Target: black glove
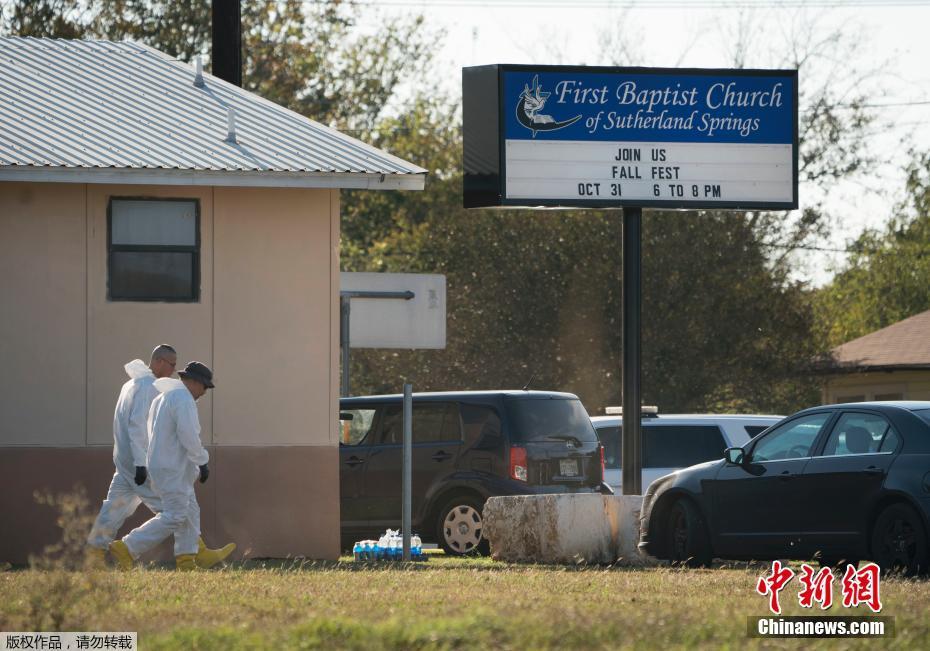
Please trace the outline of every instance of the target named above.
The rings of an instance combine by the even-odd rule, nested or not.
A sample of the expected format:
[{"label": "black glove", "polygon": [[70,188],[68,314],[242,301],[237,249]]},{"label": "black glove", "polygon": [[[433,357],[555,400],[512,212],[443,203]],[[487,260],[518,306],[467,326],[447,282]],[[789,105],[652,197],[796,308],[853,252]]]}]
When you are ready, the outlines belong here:
[{"label": "black glove", "polygon": [[134,478],[135,484],[140,486],[144,484],[147,478],[147,470],[145,466],[136,466],[135,479]]},{"label": "black glove", "polygon": [[209,469],[207,464],[199,466],[200,473],[200,477],[199,479],[200,483],[205,483],[209,476]]}]

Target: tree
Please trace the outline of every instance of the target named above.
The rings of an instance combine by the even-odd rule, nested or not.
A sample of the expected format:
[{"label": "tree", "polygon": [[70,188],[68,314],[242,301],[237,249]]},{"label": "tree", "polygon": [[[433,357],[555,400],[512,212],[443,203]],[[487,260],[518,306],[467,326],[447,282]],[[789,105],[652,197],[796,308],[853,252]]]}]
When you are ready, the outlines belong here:
[{"label": "tree", "polygon": [[0,34],[9,34],[23,36],[61,38],[78,38],[84,33],[82,4],[74,0],[34,0],[0,4]]},{"label": "tree", "polygon": [[[357,32],[358,6],[349,3],[280,1],[248,4],[243,13],[246,87],[321,121],[342,128],[430,170],[423,193],[344,192],[342,198],[342,257],[345,270],[444,272],[449,283],[447,351],[354,351],[353,385],[357,392],[397,390],[404,378],[414,380],[417,390],[519,387],[561,389],[578,393],[592,413],[620,399],[620,212],[463,210],[459,101],[445,97],[431,81],[428,47],[435,38],[419,17],[383,22],[376,35],[366,38]],[[644,221],[644,398],[666,411],[724,409],[790,411],[815,399],[809,382],[799,377],[812,353],[811,313],[805,288],[788,280],[787,265],[768,256],[766,244],[783,240],[764,224],[775,224],[750,214],[649,212]],[[172,3],[161,0],[100,0],[71,21],[86,35],[137,39],[186,60],[209,49],[209,26],[201,3]]]},{"label": "tree", "polygon": [[[432,171],[424,193],[346,192],[343,201],[343,266],[352,270],[445,273],[448,285],[448,348],[443,351],[353,351],[353,385],[355,393],[396,391],[405,378],[413,381],[417,390],[520,388],[532,379],[531,387],[565,390],[579,394],[592,413],[620,400],[621,213],[617,211],[524,211],[466,210],[462,208],[461,139],[457,116],[444,104],[422,100],[416,110],[384,125],[383,140],[395,153],[419,161]],[[816,387],[802,376],[817,350],[811,337],[812,317],[805,287],[789,281],[785,271],[774,271],[750,222],[727,213],[648,212],[644,220],[644,398],[664,411],[726,409],[788,411],[816,400]]]},{"label": "tree", "polygon": [[[717,23],[722,65],[737,68],[778,68],[799,70],[799,183],[804,205],[802,210],[790,213],[775,211],[750,212],[740,215],[729,213],[733,218],[746,219],[757,234],[771,263],[778,265],[793,264],[794,253],[830,234],[835,216],[827,211],[826,200],[838,183],[867,177],[879,162],[869,147],[869,131],[882,126],[870,105],[883,71],[882,61],[862,62],[858,54],[867,40],[866,28],[850,20],[841,21],[835,12],[773,6],[769,8],[740,8]],[[643,65],[641,53],[629,45],[638,41],[630,35],[630,22],[621,20],[612,22],[600,32],[605,59],[614,65]],[[694,45],[692,41],[684,46],[675,65],[688,65],[687,54]]]},{"label": "tree", "polygon": [[851,254],[831,283],[819,292],[816,300],[818,321],[830,346],[835,346],[924,311],[930,309],[930,154],[916,155],[908,170],[905,201],[895,210],[891,219],[883,230],[865,229],[851,246]]},{"label": "tree", "polygon": [[[379,121],[391,114],[403,83],[416,88],[431,60],[432,45],[438,35],[425,27],[421,15],[377,20],[377,30],[370,35],[359,31],[362,5],[339,0],[255,0],[242,3],[243,87],[320,122],[349,131],[353,135],[365,138],[375,129]],[[189,63],[199,54],[209,58],[211,46],[211,9],[209,0],[15,0],[4,5],[0,33],[37,36],[76,37],[139,41]]]}]

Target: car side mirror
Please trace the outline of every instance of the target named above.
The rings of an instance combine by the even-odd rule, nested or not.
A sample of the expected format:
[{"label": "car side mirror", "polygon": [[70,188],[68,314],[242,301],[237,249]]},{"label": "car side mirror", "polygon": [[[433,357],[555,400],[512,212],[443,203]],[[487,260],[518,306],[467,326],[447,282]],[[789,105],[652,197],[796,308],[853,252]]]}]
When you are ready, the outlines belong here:
[{"label": "car side mirror", "polygon": [[725,458],[727,463],[735,465],[743,465],[745,458],[745,453],[742,447],[733,447],[725,449]]}]

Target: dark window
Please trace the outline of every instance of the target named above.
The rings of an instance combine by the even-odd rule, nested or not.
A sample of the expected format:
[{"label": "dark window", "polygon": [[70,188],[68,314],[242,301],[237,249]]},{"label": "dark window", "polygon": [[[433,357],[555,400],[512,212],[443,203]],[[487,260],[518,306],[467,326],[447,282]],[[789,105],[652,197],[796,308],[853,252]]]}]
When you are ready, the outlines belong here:
[{"label": "dark window", "polygon": [[464,439],[468,442],[479,442],[482,449],[496,448],[500,443],[501,437],[501,420],[496,410],[488,406],[461,403],[460,408]]},{"label": "dark window", "polygon": [[878,452],[885,438],[891,427],[887,420],[880,415],[857,413],[844,413],[839,419],[833,429],[824,447],[823,456],[838,456],[854,454],[866,454]]},{"label": "dark window", "polygon": [[903,393],[898,392],[896,393],[876,394],[874,398],[877,401],[897,401],[905,399]]},{"label": "dark window", "polygon": [[838,403],[848,403],[865,402],[865,395],[858,394],[856,395],[851,395],[837,396],[836,401]]},{"label": "dark window", "polygon": [[744,428],[750,438],[753,438],[768,428],[770,426],[758,425],[745,425]]},{"label": "dark window", "polygon": [[[413,420],[412,431],[413,443],[419,443],[449,441],[461,441],[461,429],[457,405],[453,403],[426,403],[413,405]],[[403,410],[402,405],[390,405],[384,409],[381,424],[382,435],[380,440],[382,444],[403,444]]]},{"label": "dark window", "polygon": [[110,202],[108,214],[108,299],[112,301],[154,301],[193,302],[199,299],[200,254],[199,221],[199,204],[198,200],[128,199],[112,198]]},{"label": "dark window", "polygon": [[893,428],[889,428],[885,435],[879,448],[879,452],[895,452],[898,447],[900,440],[900,438]]},{"label": "dark window", "polygon": [[597,435],[604,449],[605,468],[610,469],[620,469],[621,465],[621,453],[620,428],[616,426],[596,428]]},{"label": "dark window", "polygon": [[796,458],[802,458],[810,456],[811,448],[819,433],[832,414],[828,413],[816,413],[794,419],[772,430],[759,440],[752,450],[752,461],[758,462]]},{"label": "dark window", "polygon": [[528,399],[512,399],[506,403],[512,442],[559,440],[570,437],[581,442],[597,442],[598,440],[588,414],[579,400],[573,399]]},{"label": "dark window", "polygon": [[722,434],[717,426],[666,425],[662,426],[655,425],[643,427],[644,443],[644,468],[674,468],[685,467],[722,457],[726,446]]},{"label": "dark window", "polygon": [[[726,445],[718,426],[662,425],[643,425],[644,449],[643,468],[676,468],[685,467],[722,457]],[[605,450],[605,467],[611,469],[620,469],[622,458],[621,447],[622,427],[605,427],[597,430],[598,435]]]}]

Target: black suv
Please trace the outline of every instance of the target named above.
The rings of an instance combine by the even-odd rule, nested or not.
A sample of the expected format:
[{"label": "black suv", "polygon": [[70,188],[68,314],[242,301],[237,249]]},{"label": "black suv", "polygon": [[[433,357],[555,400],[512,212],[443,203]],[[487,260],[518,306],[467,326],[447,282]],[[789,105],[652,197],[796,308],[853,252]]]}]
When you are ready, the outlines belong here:
[{"label": "black suv", "polygon": [[[487,542],[482,536],[482,508],[487,497],[518,494],[590,492],[612,492],[603,481],[603,452],[587,413],[576,395],[541,391],[486,391],[413,394],[412,526],[425,542],[436,542],[448,553],[487,552]],[[344,546],[362,538],[375,537],[388,528],[399,528],[401,519],[403,414],[401,394],[345,398],[340,400],[340,477],[342,540]]]}]

